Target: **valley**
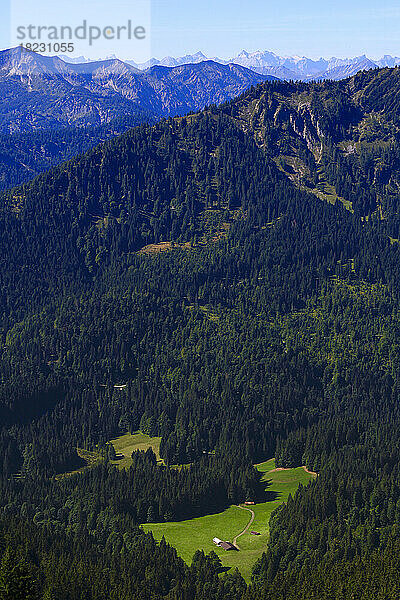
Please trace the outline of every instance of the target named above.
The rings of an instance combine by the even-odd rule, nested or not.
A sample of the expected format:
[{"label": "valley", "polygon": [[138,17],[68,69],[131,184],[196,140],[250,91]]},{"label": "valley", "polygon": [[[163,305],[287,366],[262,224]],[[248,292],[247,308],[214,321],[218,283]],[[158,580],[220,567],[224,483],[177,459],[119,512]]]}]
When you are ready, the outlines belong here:
[{"label": "valley", "polygon": [[[268,537],[268,523],[272,513],[283,503],[287,502],[289,495],[294,495],[299,485],[306,485],[316,476],[304,471],[302,467],[280,471],[275,470],[275,460],[271,459],[255,466],[263,476],[262,481],[267,484],[266,493],[270,499],[265,502],[259,502],[247,508],[255,515],[250,528],[260,534],[255,536],[248,530],[240,538],[236,536],[247,527],[251,514],[247,511],[241,511],[239,506],[232,506],[221,513],[179,522],[151,524],[143,524],[144,531],[152,531],[155,539],[159,540],[164,536],[167,542],[176,548],[180,555],[189,565],[196,550],[203,550],[206,554],[212,551],[216,552],[222,564],[223,570],[231,570],[238,569],[247,582],[250,582],[252,568],[261,555],[267,549]],[[215,536],[225,540],[238,540],[239,551],[233,551],[227,552],[212,543]]]},{"label": "valley", "polygon": [[[28,92],[20,60],[7,52],[0,70],[9,109],[1,125],[18,127],[19,145],[12,146],[4,132],[4,155],[15,153],[15,171],[4,170],[11,188],[0,193],[0,582],[31,583],[33,600],[309,600],[378,599],[395,600],[400,596],[399,572],[400,484],[400,279],[400,240],[399,68],[367,69],[345,80],[313,82],[262,81],[245,70],[203,63],[199,67],[153,68],[147,75],[110,60],[110,78],[119,73],[120,91],[97,98],[100,72],[92,63],[83,79],[79,67],[67,67],[52,59],[49,80],[41,79],[39,88]],[[45,128],[38,133],[44,118],[58,131],[64,150],[59,152],[56,132],[48,166]],[[127,90],[135,83],[149,101],[151,119],[142,114]],[[212,538],[235,541],[239,551],[224,551]],[[19,180],[18,161],[29,167],[26,179]],[[107,105],[116,121],[103,122],[103,108]],[[71,79],[82,82],[81,102],[74,104],[78,90]],[[48,64],[39,57],[31,57],[36,70]],[[41,174],[31,179],[38,155]],[[52,113],[56,97],[65,111]],[[25,161],[31,138],[33,162]],[[87,118],[79,111],[88,99]],[[19,89],[20,103],[9,104]],[[76,112],[68,113],[72,97]],[[23,62],[29,75],[32,62]]]}]

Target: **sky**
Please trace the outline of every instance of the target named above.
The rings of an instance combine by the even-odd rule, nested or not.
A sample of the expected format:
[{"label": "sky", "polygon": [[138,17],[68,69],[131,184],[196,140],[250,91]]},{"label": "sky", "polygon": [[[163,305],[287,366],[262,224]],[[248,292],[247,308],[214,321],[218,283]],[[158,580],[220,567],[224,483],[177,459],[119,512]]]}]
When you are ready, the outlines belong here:
[{"label": "sky", "polygon": [[[34,4],[25,0],[0,0],[1,11],[0,28],[0,47],[10,46],[10,18],[14,14],[14,30],[17,24],[26,23],[33,19],[42,24],[58,23],[79,24],[84,18],[99,26],[122,24],[130,17],[135,24],[145,24],[148,35],[146,44],[124,40],[116,41],[100,39],[84,50],[91,58],[116,54],[122,58],[140,61],[149,55],[161,58],[167,55],[176,56],[202,51],[209,57],[229,58],[244,49],[249,51],[269,50],[281,55],[299,55],[314,58],[336,56],[341,57],[365,54],[372,58],[378,58],[385,54],[400,55],[400,2],[391,0],[337,0],[333,2],[326,0],[286,0],[280,3],[267,0],[206,0],[193,2],[178,0],[65,0],[59,3],[52,0],[35,0]],[[151,2],[151,15],[146,13],[145,4],[148,8]]]}]

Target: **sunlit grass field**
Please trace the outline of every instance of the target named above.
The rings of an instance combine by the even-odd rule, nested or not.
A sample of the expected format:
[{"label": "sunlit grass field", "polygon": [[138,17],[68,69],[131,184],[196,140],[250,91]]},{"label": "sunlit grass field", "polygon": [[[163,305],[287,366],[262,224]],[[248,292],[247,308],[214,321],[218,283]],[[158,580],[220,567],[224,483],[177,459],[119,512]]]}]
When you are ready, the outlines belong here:
[{"label": "sunlit grass field", "polygon": [[159,453],[161,437],[151,437],[140,432],[136,432],[132,434],[128,433],[110,441],[112,442],[116,453],[124,456],[124,458],[111,462],[121,469],[130,467],[132,463],[131,454],[132,456],[133,451],[145,451],[152,448],[157,458],[157,460],[161,462]]},{"label": "sunlit grass field", "polygon": [[[250,507],[255,512],[255,519],[248,532],[238,538],[237,543],[240,549],[238,552],[233,551],[227,552],[215,545],[212,541],[213,537],[231,541],[239,533],[245,528],[251,517],[250,513],[235,506],[230,507],[221,513],[180,522],[172,522],[152,524],[144,524],[143,528],[147,531],[152,531],[155,538],[159,540],[164,536],[167,542],[176,547],[179,555],[189,564],[196,549],[202,549],[207,553],[213,550],[218,554],[224,567],[233,568],[237,567],[248,582],[249,581],[252,567],[265,549],[268,539],[268,522],[273,510],[288,499],[290,493],[292,496],[300,484],[305,485],[314,477],[301,467],[294,469],[275,471],[275,460],[271,459],[255,466],[263,474],[263,481],[270,483],[266,488],[273,499]],[[257,531],[262,535],[256,536],[251,535],[250,531]]]}]

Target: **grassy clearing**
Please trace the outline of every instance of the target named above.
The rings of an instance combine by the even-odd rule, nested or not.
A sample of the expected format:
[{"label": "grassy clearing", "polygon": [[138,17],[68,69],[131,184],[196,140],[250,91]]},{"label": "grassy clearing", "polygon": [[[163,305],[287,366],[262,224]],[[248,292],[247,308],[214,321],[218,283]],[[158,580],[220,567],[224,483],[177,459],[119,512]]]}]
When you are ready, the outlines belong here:
[{"label": "grassy clearing", "polygon": [[[147,531],[152,531],[155,538],[159,540],[163,535],[168,542],[176,548],[180,556],[189,564],[196,549],[202,549],[207,553],[213,550],[218,554],[224,567],[238,568],[245,579],[249,581],[252,567],[266,547],[268,539],[268,524],[272,511],[288,499],[289,494],[293,495],[300,484],[306,485],[314,476],[308,473],[301,467],[294,469],[275,471],[275,460],[271,459],[256,466],[259,471],[263,473],[263,481],[271,483],[267,488],[271,501],[248,507],[254,510],[255,518],[248,532],[238,538],[239,552],[227,552],[214,545],[212,540],[215,536],[221,539],[230,541],[245,528],[251,517],[250,513],[234,506],[220,513],[185,521],[151,524],[146,524],[142,527]],[[257,531],[262,535],[256,536],[251,535],[250,531]]]},{"label": "grassy clearing", "polygon": [[157,461],[161,462],[159,451],[161,438],[157,437],[151,437],[138,431],[133,433],[128,433],[110,441],[112,442],[116,453],[124,456],[124,458],[111,462],[120,469],[131,467],[132,461],[131,456],[134,451],[145,451],[152,448],[157,457]]},{"label": "grassy clearing", "polygon": [[[110,441],[114,447],[117,454],[123,455],[123,458],[115,461],[110,462],[120,469],[131,467],[132,462],[131,456],[133,451],[141,450],[145,451],[150,448],[152,448],[159,462],[164,463],[160,457],[159,452],[161,438],[155,437],[151,437],[138,431],[132,434],[128,433]],[[104,460],[104,456],[99,452],[77,448],[77,453],[81,461],[81,466],[70,471],[58,474],[55,479],[61,479],[84,471],[97,465]]]},{"label": "grassy clearing", "polygon": [[55,478],[58,480],[75,474],[84,472],[84,471],[97,465],[104,460],[101,454],[83,449],[77,447],[77,454],[82,462],[82,467],[63,473],[58,474]]},{"label": "grassy clearing", "polygon": [[317,172],[319,181],[315,189],[312,190],[312,193],[320,199],[332,204],[336,204],[337,201],[339,201],[343,204],[345,208],[351,212],[354,212],[352,206],[351,202],[339,196],[336,191],[335,187],[328,182],[325,173],[319,164],[317,167]]},{"label": "grassy clearing", "polygon": [[[167,542],[176,547],[179,555],[188,563],[190,563],[194,553],[198,549],[202,549],[207,553],[214,549],[222,560],[227,553],[215,545],[212,540],[215,536],[225,540],[232,540],[236,534],[243,530],[248,523],[250,514],[246,511],[240,510],[236,506],[232,506],[223,512],[180,522],[172,522],[152,524],[146,524],[142,527],[147,531],[152,531],[155,538],[159,541],[164,535]],[[244,539],[243,535],[239,540]]]}]

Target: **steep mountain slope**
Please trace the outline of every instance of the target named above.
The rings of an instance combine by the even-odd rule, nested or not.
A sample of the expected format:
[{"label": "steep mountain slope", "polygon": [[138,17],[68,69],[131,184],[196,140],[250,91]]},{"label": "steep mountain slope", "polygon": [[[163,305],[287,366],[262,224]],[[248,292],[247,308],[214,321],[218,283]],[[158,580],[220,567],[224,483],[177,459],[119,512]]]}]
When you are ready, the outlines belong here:
[{"label": "steep mountain slope", "polygon": [[[263,220],[265,189],[262,194],[254,190],[268,182],[268,172],[273,181],[286,182],[301,191],[333,204],[342,203],[348,210],[365,219],[374,216],[386,222],[393,238],[398,238],[399,138],[399,109],[396,91],[400,84],[400,70],[385,69],[357,75],[348,81],[305,84],[269,83],[252,89],[231,103],[151,128],[143,127],[109,144],[102,145],[76,161],[53,171],[20,190],[14,190],[8,197],[8,208],[33,217],[38,202],[49,207],[50,212],[69,206],[68,221],[76,219],[98,237],[98,227],[93,227],[92,219],[111,219],[115,236],[123,235],[126,251],[133,251],[143,245],[172,238],[184,241],[203,235],[207,211],[213,210],[216,230],[225,217],[229,220],[237,210]],[[201,86],[203,80],[196,69],[187,71],[189,81],[196,79],[195,85]],[[215,74],[213,64],[203,63],[201,73],[205,72],[205,81],[210,82],[209,68]],[[165,87],[164,68],[155,67],[155,73]],[[126,219],[131,237],[127,243],[121,225]],[[244,176],[244,170],[252,163],[245,153],[254,156],[251,172]],[[236,151],[243,166],[234,166]],[[182,74],[169,72],[173,82]]]},{"label": "steep mountain slope", "polygon": [[249,87],[265,81],[277,79],[269,75],[258,75],[241,66],[231,64],[221,65],[209,60],[196,65],[185,65],[172,68],[155,66],[146,71],[143,75],[143,79],[147,81],[157,95],[159,104],[156,109],[159,113],[180,114],[202,108],[210,104],[218,104],[236,96]]},{"label": "steep mountain slope", "polygon": [[372,214],[389,221],[393,229],[393,237],[398,238],[398,191],[400,182],[398,145],[399,141],[399,106],[397,96],[400,81],[399,68],[360,73],[347,81],[334,83],[265,86],[244,96],[242,101],[230,105],[226,110],[248,134],[252,135],[257,144],[287,177],[300,189],[306,190],[323,200],[334,203],[339,201],[362,217],[367,217]]},{"label": "steep mountain slope", "polygon": [[154,119],[149,115],[139,115],[118,118],[99,126],[83,127],[78,128],[73,126],[60,129],[50,130],[45,129],[26,133],[16,133],[11,136],[5,134],[0,137],[0,189],[8,189],[25,181],[29,181],[41,172],[46,171],[52,167],[85,152],[99,143],[121,134],[130,128],[145,122],[151,123]]},{"label": "steep mountain slope", "polygon": [[131,126],[144,122],[150,123],[162,117],[196,111],[207,105],[223,102],[250,87],[271,78],[254,73],[240,66],[217,64],[209,61],[196,65],[186,65],[175,69],[155,67],[144,73],[129,65],[117,60],[76,64],[69,64],[56,57],[46,57],[17,48],[0,52],[0,186],[4,189],[33,178],[38,173],[45,170],[94,146],[101,141],[123,132]]},{"label": "steep mountain slope", "polygon": [[112,60],[79,64],[67,63],[56,57],[45,57],[20,48],[0,52],[0,89],[1,93],[0,116],[0,133],[29,132],[41,129],[53,129],[70,125],[82,126],[100,125],[121,116],[147,114],[157,118],[200,109],[205,105],[228,100],[251,86],[272,78],[254,73],[247,69],[208,62],[197,65],[186,65],[170,72],[169,68],[150,70],[144,73],[129,65],[118,60]]},{"label": "steep mountain slope", "polygon": [[[173,120],[151,127],[140,127],[113,141],[103,144],[76,160],[62,165],[4,196],[3,211],[4,224],[1,245],[2,255],[9,265],[3,285],[10,297],[6,304],[19,314],[26,301],[26,285],[35,294],[57,283],[60,269],[69,282],[71,273],[93,272],[118,256],[127,256],[145,246],[165,241],[194,244],[219,238],[237,222],[249,223],[254,227],[264,227],[285,212],[288,199],[303,194],[307,201],[327,202],[354,212],[359,227],[369,219],[381,221],[388,242],[399,238],[399,178],[397,90],[399,86],[399,69],[385,70],[359,75],[344,83],[298,84],[271,83],[255,88],[232,102],[199,114]],[[27,259],[32,267],[15,285],[13,273],[22,272]],[[38,301],[33,294],[28,303]],[[57,267],[59,255],[64,260]]]},{"label": "steep mountain slope", "polygon": [[7,50],[3,50],[0,54],[0,79],[16,76],[22,79],[41,75],[54,76],[58,75],[63,77],[67,80],[73,81],[74,77],[81,75],[90,74],[94,80],[103,74],[105,75],[109,72],[113,72],[120,75],[130,73],[139,73],[138,69],[117,59],[111,59],[104,61],[99,61],[80,63],[67,63],[55,55],[54,57],[43,56],[35,52],[26,50],[22,47],[17,47]]},{"label": "steep mountain slope", "polygon": [[[399,71],[386,69],[359,75],[347,81],[312,84],[264,83],[226,104],[189,115],[140,126],[0,196],[0,446],[0,521],[22,557],[35,562],[37,578],[47,598],[148,598],[156,600],[319,598],[341,600],[347,595],[348,573],[362,600],[384,595],[390,600],[398,599],[398,546],[400,487],[399,463],[400,316],[399,243],[388,237],[398,218],[396,146],[399,111]],[[321,473],[312,485],[301,489],[271,517],[269,547],[254,569],[254,585],[246,588],[238,573],[218,578],[218,558],[197,553],[189,572],[165,544],[144,536],[137,525],[210,510],[256,496],[258,479],[252,464],[275,454],[278,466],[305,464]],[[110,455],[108,439],[136,429],[161,438],[160,453],[167,465],[159,466],[152,451],[134,456],[134,467],[126,473],[105,462]],[[79,466],[77,448],[92,452],[99,464],[73,476],[64,473]],[[339,203],[333,192],[334,184],[350,194]],[[386,577],[372,577],[378,563]],[[323,191],[313,178],[325,176]],[[194,463],[180,470],[170,465]],[[68,561],[75,546],[73,570]],[[375,211],[378,193],[382,211]]]}]

